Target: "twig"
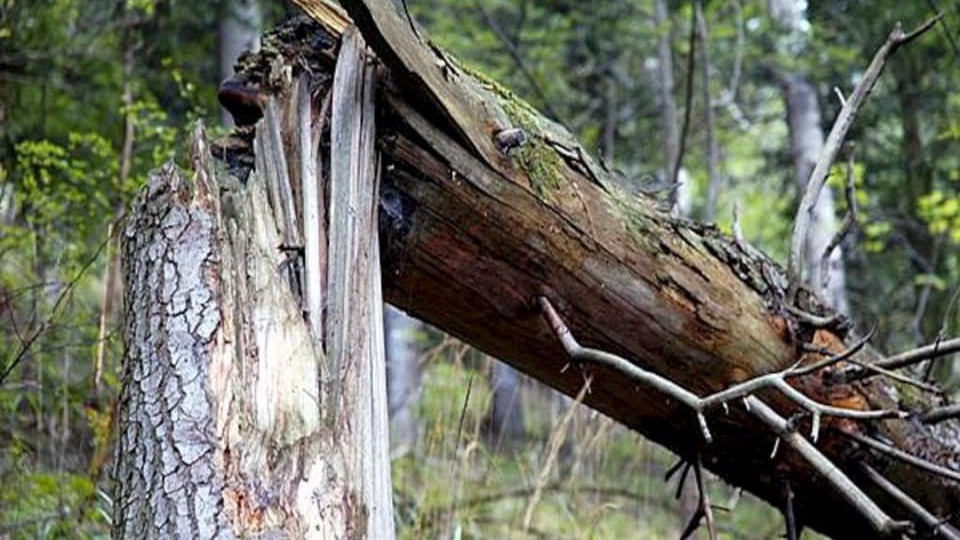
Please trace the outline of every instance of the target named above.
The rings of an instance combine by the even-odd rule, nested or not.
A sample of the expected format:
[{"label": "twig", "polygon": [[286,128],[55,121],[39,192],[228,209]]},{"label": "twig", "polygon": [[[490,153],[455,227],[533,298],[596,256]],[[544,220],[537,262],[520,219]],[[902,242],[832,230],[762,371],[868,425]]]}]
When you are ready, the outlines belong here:
[{"label": "twig", "polygon": [[888,370],[866,362],[862,362],[851,358],[849,362],[863,369],[899,382],[912,386],[926,392],[934,394],[943,395],[944,391],[936,386],[901,374],[894,371]]},{"label": "twig", "polygon": [[798,321],[813,328],[835,328],[841,326],[845,323],[846,319],[842,314],[838,313],[828,316],[818,316],[804,311],[793,306],[787,305],[786,308]]},{"label": "twig", "polygon": [[104,240],[93,254],[81,267],[72,279],[61,291],[54,303],[48,316],[26,339],[22,341],[20,347],[0,373],[0,384],[2,384],[13,370],[22,360],[39,337],[52,325],[62,303],[73,291],[79,281],[90,267],[98,258],[110,241],[109,237]]},{"label": "twig", "polygon": [[831,483],[841,496],[857,509],[877,532],[885,537],[910,528],[910,522],[895,521],[887,515],[847,476],[828,458],[821,453],[816,447],[793,430],[791,424],[758,398],[749,395],[743,402],[749,412],[772,428],[785,442],[805,459],[808,463]]},{"label": "twig", "polygon": [[802,376],[836,363],[848,357],[864,346],[869,336],[841,354],[805,367],[791,366],[783,371],[762,375],[701,398],[677,384],[661,376],[643,369],[619,356],[595,349],[580,346],[547,298],[542,296],[537,299],[544,316],[566,351],[573,360],[608,367],[623,373],[636,382],[650,386],[681,402],[694,410],[705,440],[709,442],[713,440],[703,412],[708,409],[751,394],[766,388],[775,388],[796,404],[810,412],[812,416],[811,438],[816,441],[819,431],[820,417],[824,415],[855,419],[905,418],[906,413],[894,410],[861,410],[840,408],[820,403],[808,397],[787,383],[786,378]]},{"label": "twig", "polygon": [[735,242],[740,248],[745,250],[745,242],[743,236],[739,213],[739,200],[735,200],[732,207],[732,232]]},{"label": "twig", "polygon": [[928,4],[935,14],[941,17],[941,21],[942,25],[941,28],[949,42],[953,51],[953,59],[955,59],[960,52],[960,48],[957,43],[951,31],[946,19],[936,3],[935,0],[927,0]]},{"label": "twig", "polygon": [[522,529],[525,535],[530,528],[533,518],[534,511],[540,500],[544,489],[563,442],[566,437],[570,423],[577,408],[583,401],[590,387],[592,381],[588,378],[566,412],[560,423],[551,435],[548,445],[547,456],[536,481],[533,493],[530,498],[525,512]]},{"label": "twig", "polygon": [[817,427],[819,414],[836,411],[844,414],[857,413],[852,418],[875,418],[882,414],[904,417],[899,411],[856,411],[831,407],[817,403],[791,387],[784,380],[785,372],[762,376],[701,399],[689,391],[667,379],[638,367],[621,357],[610,353],[580,346],[560,318],[547,298],[541,296],[537,299],[544,316],[565,350],[575,360],[594,363],[614,369],[632,380],[655,388],[695,410],[705,438],[709,441],[710,437],[702,411],[707,407],[723,403],[737,397],[745,396],[744,405],[749,413],[760,419],[806,460],[811,467],[823,475],[847,501],[857,508],[874,529],[885,537],[910,528],[910,523],[894,521],[888,516],[853,482],[812,444],[794,431],[793,425],[758,398],[749,394],[761,388],[773,386],[814,414],[814,433]]},{"label": "twig", "polygon": [[558,113],[552,108],[551,101],[524,60],[517,45],[510,38],[499,25],[496,21],[484,7],[482,2],[478,1],[473,5],[481,14],[485,22],[494,33],[503,45],[509,55],[513,60],[519,70],[528,81],[533,91],[540,100],[544,111],[555,120],[562,121]]},{"label": "twig", "polygon": [[842,90],[838,87],[834,85],[833,90],[834,92],[837,97],[839,102],[842,108],[846,103],[846,98],[843,94]]},{"label": "twig", "polygon": [[[945,341],[938,342],[898,354],[873,363],[872,366],[890,370],[903,368],[926,360],[945,356],[960,351],[960,337]],[[831,375],[831,382],[846,383],[870,377],[876,373],[862,368],[856,369],[845,369]]]},{"label": "twig", "polygon": [[931,409],[921,415],[920,418],[921,422],[929,424],[933,424],[960,416],[960,404],[955,404],[951,405],[943,406]]},{"label": "twig", "polygon": [[877,51],[862,78],[844,104],[827,138],[820,156],[807,182],[806,189],[796,214],[789,255],[787,276],[789,284],[789,299],[794,299],[802,281],[802,269],[804,258],[805,240],[819,195],[828,177],[831,166],[856,116],[876,82],[883,69],[886,59],[900,47],[926,32],[939,20],[939,16],[930,19],[913,32],[905,34],[900,23],[896,24],[881,47]]},{"label": "twig", "polygon": [[841,429],[840,432],[853,439],[867,446],[897,459],[907,464],[940,476],[956,481],[960,481],[960,471],[952,470],[924,459],[908,453],[893,446],[874,439],[846,429]]},{"label": "twig", "polygon": [[694,471],[699,494],[699,499],[700,513],[702,514],[707,526],[709,539],[712,540],[717,540],[717,535],[709,494],[706,488],[702,463],[700,455],[698,453],[694,465]]},{"label": "twig", "polygon": [[820,290],[825,292],[828,288],[830,276],[829,267],[830,259],[833,252],[842,242],[857,223],[857,206],[854,173],[854,148],[849,146],[845,187],[845,197],[847,204],[847,211],[842,224],[826,247],[821,258],[819,273]]},{"label": "twig", "polygon": [[679,189],[678,178],[685,151],[692,110],[692,101],[695,64],[696,36],[696,28],[695,13],[692,13],[690,22],[689,49],[687,59],[687,65],[684,118],[681,128],[677,153],[675,162],[671,166],[669,184],[671,188],[669,196],[669,208],[671,212],[676,209]]},{"label": "twig", "polygon": [[944,520],[933,514],[912,498],[893,483],[867,464],[860,461],[859,467],[865,476],[872,482],[908,511],[917,517],[920,522],[927,527],[937,536],[950,540],[960,540],[960,532]]},{"label": "twig", "polygon": [[790,485],[789,480],[784,482],[784,507],[783,511],[785,522],[787,540],[798,540],[800,531],[798,527],[794,510],[794,495]]}]

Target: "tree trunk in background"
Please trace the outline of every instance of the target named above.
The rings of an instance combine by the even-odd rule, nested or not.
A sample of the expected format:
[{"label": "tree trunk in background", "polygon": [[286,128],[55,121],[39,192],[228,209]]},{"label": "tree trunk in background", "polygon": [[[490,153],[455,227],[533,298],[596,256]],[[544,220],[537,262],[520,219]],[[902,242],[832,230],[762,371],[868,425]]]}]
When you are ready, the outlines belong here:
[{"label": "tree trunk in background", "polygon": [[668,181],[679,152],[679,140],[676,103],[673,95],[674,87],[671,37],[672,33],[672,25],[669,15],[666,0],[655,0],[655,7],[653,23],[658,34],[657,47],[657,79],[659,92],[660,120],[664,144],[664,165],[662,169],[665,181]]},{"label": "tree trunk in background", "polygon": [[[218,28],[218,60],[220,80],[228,79],[234,72],[234,64],[240,55],[246,51],[259,51],[260,35],[262,31],[262,16],[258,0],[222,0],[219,17]],[[221,108],[221,123],[226,126],[233,126],[232,118],[226,110]]]},{"label": "tree trunk in background", "polygon": [[411,450],[418,439],[419,423],[416,408],[422,387],[422,374],[420,366],[422,352],[417,341],[418,334],[422,331],[423,323],[407,315],[398,309],[388,306],[385,312],[386,355],[387,365],[387,386],[389,409],[392,454],[405,453]]},{"label": "tree trunk in background", "polygon": [[524,441],[525,433],[522,375],[509,365],[499,361],[494,361],[490,378],[493,393],[489,411],[485,420],[487,433],[495,449],[515,449]]},{"label": "tree trunk in background", "polygon": [[[803,193],[812,170],[822,150],[824,143],[824,134],[821,127],[821,119],[816,90],[806,77],[797,73],[783,73],[780,77],[787,108],[787,119],[794,165],[795,178],[799,194]],[[822,257],[837,230],[835,197],[833,190],[828,187],[821,192],[815,207],[806,239],[804,274],[808,284],[812,284],[819,274]],[[827,290],[823,294],[832,307],[843,313],[850,313],[846,292],[846,282],[842,246],[838,246],[831,254],[828,267],[829,277]]]},{"label": "tree trunk in background", "polygon": [[[800,194],[804,193],[811,172],[821,154],[825,138],[821,122],[821,112],[815,87],[803,73],[793,72],[778,73],[784,95],[794,168],[795,183]],[[834,191],[828,187],[820,192],[807,233],[803,271],[805,282],[812,287],[819,288],[819,278],[822,255],[838,229]],[[829,260],[827,289],[820,292],[832,307],[842,313],[849,314],[850,308],[846,292],[846,280],[842,246],[838,246],[832,253]],[[799,41],[805,46],[804,32],[805,14],[799,3],[788,0],[768,0],[768,8],[771,18],[793,34],[791,42]]]}]

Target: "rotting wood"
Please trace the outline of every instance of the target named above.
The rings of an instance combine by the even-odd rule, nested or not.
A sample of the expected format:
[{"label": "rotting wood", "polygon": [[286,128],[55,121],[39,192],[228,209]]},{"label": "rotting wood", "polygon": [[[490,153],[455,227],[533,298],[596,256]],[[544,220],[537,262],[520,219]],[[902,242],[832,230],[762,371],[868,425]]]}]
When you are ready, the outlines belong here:
[{"label": "rotting wood", "polygon": [[[446,71],[452,80],[470,79],[459,91],[481,86],[485,92],[474,96],[493,110],[511,110],[529,136],[529,142],[495,167],[461,135],[493,138],[498,127],[469,120],[455,130],[422,88],[413,93],[386,57],[377,144],[384,156],[380,230],[384,253],[384,291],[388,300],[572,396],[583,382],[576,370],[564,371],[564,352],[541,325],[532,298],[547,293],[583,342],[622,355],[702,396],[762,374],[781,370],[798,361],[815,362],[821,355],[800,351],[803,342],[835,354],[845,349],[842,336],[804,324],[786,310],[784,273],[764,256],[708,227],[666,215],[647,199],[626,197],[610,186],[570,137],[505,90],[460,68],[451,57],[432,68]],[[789,480],[795,496],[794,506],[806,524],[835,535],[870,535],[870,525],[861,519],[835,520],[829,517],[844,498],[813,477],[807,464],[789,447],[770,459],[771,432],[740,409],[710,417],[715,441],[705,447],[699,438],[695,415],[653,391],[637,387],[615,372],[597,369],[587,403],[680,454],[702,453],[705,467],[781,507],[783,480]],[[796,384],[808,397],[840,407],[860,409],[893,407],[896,387],[883,379],[864,385],[827,385],[817,376]],[[869,454],[895,482],[938,515],[956,515],[960,499],[956,485]],[[945,464],[957,457],[957,439],[911,423],[887,421],[870,425],[901,448],[924,449],[927,457]],[[331,72],[332,50],[312,50],[295,44],[267,49],[259,59],[251,59],[249,77],[266,77],[263,57],[308,67],[315,77]],[[843,471],[863,457],[856,443],[836,433],[835,427],[863,429],[863,424],[845,419],[826,421],[818,449]],[[328,43],[337,39],[336,27],[288,30],[286,35],[320,34],[313,42]],[[814,297],[801,289],[801,308],[826,319],[832,316]],[[764,394],[777,413],[788,416],[797,410],[788,401]],[[876,354],[863,350],[857,359],[871,360]]]},{"label": "rotting wood", "polygon": [[347,468],[350,484],[359,492],[360,500],[367,512],[367,529],[360,532],[359,538],[392,540],[394,533],[389,447],[388,415],[379,250],[377,227],[378,159],[374,148],[375,126],[375,68],[366,52],[364,40],[354,28],[344,34],[333,80],[331,114],[331,145],[338,150],[331,155],[329,215],[329,236],[332,240],[328,264],[329,289],[326,347],[332,370],[332,385],[327,385],[337,439],[354,454]]}]

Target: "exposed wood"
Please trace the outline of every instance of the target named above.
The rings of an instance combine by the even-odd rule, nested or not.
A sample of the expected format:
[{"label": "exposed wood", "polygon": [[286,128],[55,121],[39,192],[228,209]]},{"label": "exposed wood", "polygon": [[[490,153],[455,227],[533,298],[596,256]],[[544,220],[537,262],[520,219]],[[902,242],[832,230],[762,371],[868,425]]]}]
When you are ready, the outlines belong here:
[{"label": "exposed wood", "polygon": [[[301,190],[303,215],[304,261],[304,305],[313,336],[319,349],[323,349],[322,343],[324,335],[323,316],[324,297],[326,289],[327,242],[325,216],[325,199],[323,195],[324,184],[318,174],[318,159],[320,139],[320,133],[314,133],[314,115],[308,77],[302,74],[298,81],[296,109],[297,109],[297,138],[299,146]],[[322,124],[325,111],[321,110],[317,122]]]},{"label": "exposed wood", "polygon": [[361,521],[354,508],[342,504],[354,498],[337,472],[343,470],[342,455],[321,427],[317,380],[319,361],[296,301],[277,270],[284,256],[275,249],[280,240],[267,203],[264,179],[253,172],[246,190],[214,168],[201,131],[195,135],[193,182],[184,179],[172,163],[154,174],[134,209],[124,235],[125,327],[124,385],[118,409],[114,538],[224,538],[278,535],[294,538],[346,538],[335,534]]},{"label": "exposed wood", "polygon": [[349,481],[358,491],[367,513],[367,527],[360,537],[391,540],[394,536],[389,447],[389,435],[379,250],[377,223],[378,160],[374,148],[375,124],[374,96],[376,81],[373,65],[365,52],[366,47],[358,32],[351,28],[344,35],[334,75],[331,111],[331,147],[336,149],[331,155],[330,188],[330,238],[334,239],[329,256],[329,290],[326,346],[333,377],[329,392],[338,441],[354,453],[348,463]]}]

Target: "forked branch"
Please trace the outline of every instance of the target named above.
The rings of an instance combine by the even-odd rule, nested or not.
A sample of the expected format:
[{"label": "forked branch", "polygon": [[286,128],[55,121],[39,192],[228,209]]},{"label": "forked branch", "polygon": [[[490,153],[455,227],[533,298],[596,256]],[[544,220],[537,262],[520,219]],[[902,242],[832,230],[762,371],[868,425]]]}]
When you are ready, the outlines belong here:
[{"label": "forked branch", "polygon": [[848,357],[864,346],[867,340],[862,340],[853,347],[842,353],[811,365],[802,367],[794,365],[782,371],[759,376],[702,398],[677,384],[655,373],[645,370],[618,356],[607,352],[580,346],[546,297],[538,297],[538,304],[544,316],[566,351],[575,361],[608,367],[625,374],[634,381],[654,388],[666,394],[694,410],[703,435],[708,442],[713,441],[704,413],[709,409],[752,394],[767,388],[775,388],[792,401],[812,415],[811,438],[816,441],[819,431],[820,417],[824,415],[854,419],[905,418],[907,413],[895,410],[862,410],[841,408],[820,403],[810,398],[787,383],[785,379],[809,374],[834,364]]},{"label": "forked branch", "polygon": [[843,142],[852,125],[856,115],[874,86],[885,65],[886,59],[901,46],[918,37],[931,28],[940,19],[939,15],[930,19],[913,32],[905,33],[900,23],[896,24],[874,56],[862,78],[848,98],[844,102],[841,110],[828,136],[823,149],[806,185],[806,189],[796,213],[789,254],[787,275],[789,283],[789,296],[792,301],[802,281],[802,271],[807,233],[819,195],[828,178],[830,169]]},{"label": "forked branch", "polygon": [[869,418],[904,417],[900,411],[864,411],[838,408],[820,404],[785,383],[786,377],[812,373],[814,368],[820,369],[828,365],[832,358],[807,367],[799,368],[793,366],[784,371],[759,377],[702,398],[669,380],[639,367],[619,356],[595,349],[583,347],[577,342],[548,299],[542,296],[536,299],[544,317],[566,352],[575,361],[603,366],[619,372],[634,381],[655,388],[695,410],[703,434],[708,441],[712,440],[704,414],[705,409],[742,397],[746,410],[764,423],[830,482],[839,493],[858,510],[881,536],[888,537],[910,530],[913,525],[909,522],[894,521],[851,480],[810,442],[796,432],[793,424],[781,416],[752,393],[764,388],[775,387],[814,415],[814,424],[818,423],[819,414],[837,414],[850,418]]}]

